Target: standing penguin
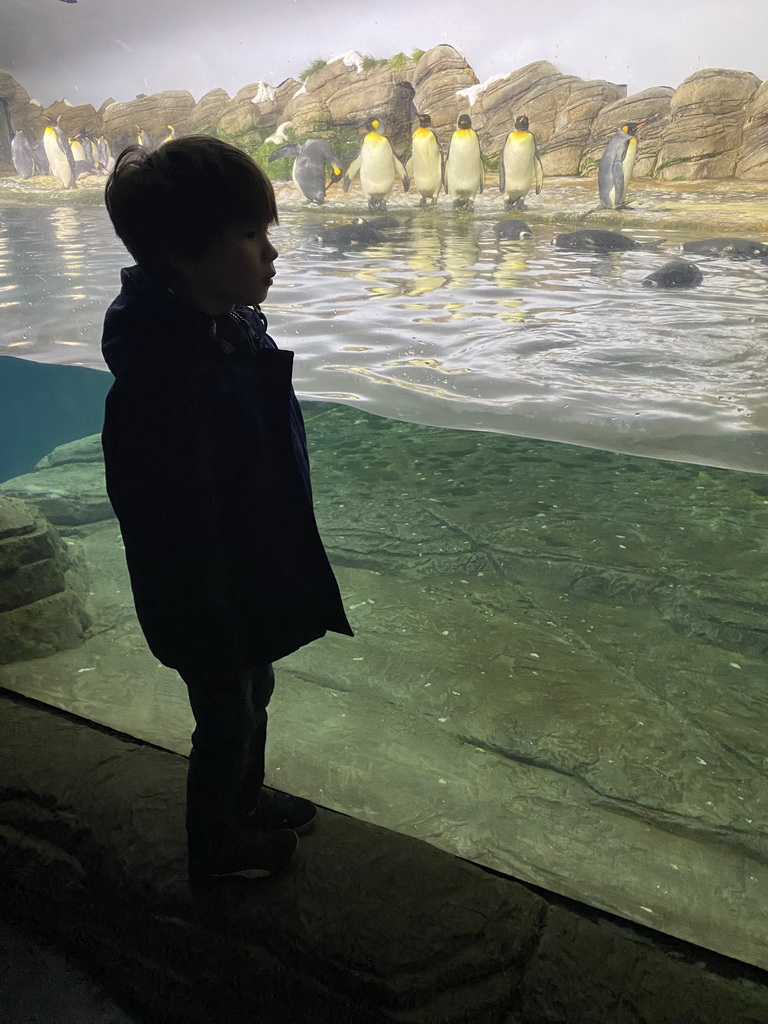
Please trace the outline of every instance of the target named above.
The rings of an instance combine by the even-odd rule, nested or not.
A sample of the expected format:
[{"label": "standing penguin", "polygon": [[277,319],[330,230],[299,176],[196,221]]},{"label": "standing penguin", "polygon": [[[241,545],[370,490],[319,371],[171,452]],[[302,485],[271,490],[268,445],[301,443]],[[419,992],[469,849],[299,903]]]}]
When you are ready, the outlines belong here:
[{"label": "standing penguin", "polygon": [[168,135],[161,141],[164,143],[175,140],[177,137],[177,135],[175,127],[171,125],[167,125]]},{"label": "standing penguin", "polygon": [[617,209],[625,205],[625,198],[637,154],[637,144],[636,131],[647,123],[645,122],[622,124],[609,141],[601,157],[598,172],[598,183],[601,208]]},{"label": "standing penguin", "polygon": [[103,134],[98,137],[96,145],[98,157],[98,169],[104,174],[108,174],[113,169],[115,162],[107,139]]},{"label": "standing penguin", "polygon": [[11,143],[11,155],[13,164],[18,174],[22,179],[26,179],[32,176],[35,170],[35,162],[33,150],[23,130],[17,129]]},{"label": "standing penguin", "polygon": [[457,122],[457,128],[452,134],[445,166],[445,177],[446,191],[452,195],[454,208],[471,209],[476,193],[483,191],[484,179],[483,161],[478,135],[471,126],[471,118],[466,114],[461,114]]},{"label": "standing penguin", "polygon": [[429,114],[418,114],[419,125],[412,137],[412,154],[406,164],[406,169],[409,179],[413,181],[421,195],[419,206],[425,206],[428,199],[435,205],[444,179],[444,162],[441,148]]},{"label": "standing penguin", "polygon": [[342,174],[339,160],[330,146],[324,139],[309,139],[299,145],[290,143],[279,147],[269,155],[268,161],[272,162],[281,158],[296,157],[293,168],[292,177],[297,187],[308,201],[320,205],[325,202],[326,186],[325,168],[328,163],[332,169],[329,185],[341,180]]},{"label": "standing penguin", "polygon": [[505,209],[525,209],[524,199],[535,179],[535,194],[540,194],[543,181],[543,169],[534,135],[529,130],[528,117],[523,115],[516,118],[514,130],[508,133],[503,146],[499,170],[499,190],[504,195]]},{"label": "standing penguin", "polygon": [[43,140],[45,152],[49,162],[51,174],[59,179],[65,189],[74,188],[76,176],[75,171],[75,164],[69,144],[68,138],[57,122],[54,125],[53,118],[47,117],[48,123],[44,131]]},{"label": "standing penguin", "polygon": [[76,179],[82,173],[91,169],[92,165],[89,160],[87,153],[80,134],[68,141],[74,162],[75,174]]},{"label": "standing penguin", "polygon": [[139,146],[146,149],[151,150],[153,149],[152,141],[148,133],[137,124],[137,135],[136,140]]},{"label": "standing penguin", "polygon": [[393,189],[395,175],[400,175],[405,193],[409,190],[410,182],[405,169],[393,150],[389,139],[379,133],[380,120],[374,117],[358,127],[367,132],[364,138],[358,155],[348,169],[344,181],[344,192],[348,191],[351,179],[359,173],[362,190],[368,201],[368,209],[385,209],[387,200]]}]

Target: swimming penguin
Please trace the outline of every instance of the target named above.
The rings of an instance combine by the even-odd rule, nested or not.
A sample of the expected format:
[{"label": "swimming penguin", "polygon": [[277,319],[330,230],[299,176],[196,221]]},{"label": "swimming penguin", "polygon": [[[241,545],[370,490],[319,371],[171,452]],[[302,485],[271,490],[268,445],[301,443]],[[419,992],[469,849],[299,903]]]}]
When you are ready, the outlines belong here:
[{"label": "swimming penguin", "polygon": [[598,170],[598,184],[601,208],[616,209],[624,206],[629,183],[637,155],[637,144],[636,131],[647,123],[644,122],[622,124],[610,139],[602,155]]},{"label": "swimming penguin", "polygon": [[424,207],[429,199],[435,205],[443,183],[444,175],[444,163],[442,151],[435,131],[431,124],[431,115],[418,113],[419,125],[412,137],[412,153],[406,164],[406,172],[421,195],[419,206]]},{"label": "swimming penguin", "polygon": [[684,252],[713,257],[723,257],[733,259],[760,259],[768,257],[768,245],[748,239],[737,237],[722,237],[697,241],[685,242],[682,247]]},{"label": "swimming penguin", "polygon": [[543,166],[539,156],[535,136],[528,130],[529,124],[527,116],[516,117],[514,130],[508,133],[503,146],[499,169],[499,190],[504,196],[506,209],[524,209],[524,200],[535,179],[535,193],[540,194],[543,181]]},{"label": "swimming penguin", "polygon": [[351,181],[359,172],[362,190],[368,201],[369,209],[384,209],[388,198],[392,191],[396,174],[401,177],[404,192],[409,191],[410,183],[405,168],[395,154],[388,138],[379,133],[380,120],[374,117],[358,127],[367,132],[364,138],[358,155],[348,169],[344,181],[344,192],[348,191]]},{"label": "swimming penguin", "polygon": [[533,233],[531,227],[526,223],[520,220],[510,218],[498,222],[494,227],[494,232],[499,239],[519,240],[532,237]]},{"label": "swimming penguin", "polygon": [[641,244],[628,236],[617,232],[597,229],[584,229],[569,233],[562,233],[555,236],[553,243],[557,248],[578,252],[597,253],[604,253],[616,251],[629,251],[644,248]]},{"label": "swimming penguin", "polygon": [[18,174],[22,179],[26,179],[32,176],[35,171],[35,162],[33,150],[23,130],[17,129],[11,143],[11,156],[13,164]]},{"label": "swimming penguin", "polygon": [[642,280],[642,286],[664,289],[669,289],[695,287],[702,283],[703,277],[701,270],[694,264],[687,261],[677,259],[668,262]]},{"label": "swimming penguin", "polygon": [[313,237],[323,245],[333,246],[339,249],[346,249],[355,246],[364,246],[388,240],[386,236],[369,222],[363,219],[359,219],[354,222],[326,228]]},{"label": "swimming penguin", "polygon": [[67,136],[56,121],[54,125],[52,118],[47,118],[48,122],[44,131],[43,139],[45,151],[50,167],[51,174],[59,179],[65,189],[74,188],[76,178],[74,161]]},{"label": "swimming penguin", "polygon": [[332,170],[329,185],[341,180],[342,175],[340,161],[328,143],[320,139],[309,139],[300,144],[286,144],[273,151],[268,158],[269,162],[282,158],[295,156],[292,176],[294,183],[308,201],[320,205],[324,203],[327,190],[325,168],[329,163]]},{"label": "swimming penguin", "polygon": [[445,190],[452,195],[454,208],[471,209],[476,193],[483,191],[484,179],[483,161],[478,135],[471,126],[471,119],[469,115],[463,114],[458,117],[457,127],[451,136],[445,167]]}]

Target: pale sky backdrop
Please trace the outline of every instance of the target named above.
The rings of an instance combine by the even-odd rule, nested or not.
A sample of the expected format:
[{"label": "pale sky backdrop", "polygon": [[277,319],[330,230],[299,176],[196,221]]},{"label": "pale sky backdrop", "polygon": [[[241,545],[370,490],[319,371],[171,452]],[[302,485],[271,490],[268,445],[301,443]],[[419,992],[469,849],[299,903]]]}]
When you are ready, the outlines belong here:
[{"label": "pale sky backdrop", "polygon": [[695,70],[712,66],[752,71],[762,79],[768,78],[768,0],[526,0],[354,0],[80,0],[76,5],[54,0],[0,0],[0,69],[8,71],[44,106],[59,98],[99,106],[108,95],[119,101],[166,89],[187,88],[197,99],[213,87],[224,87],[231,96],[243,85],[260,80],[276,85],[289,76],[296,77],[316,57],[328,58],[352,48],[379,58],[449,42],[462,52],[481,80],[545,58],[566,73],[627,84],[629,95],[655,85],[675,86]]}]

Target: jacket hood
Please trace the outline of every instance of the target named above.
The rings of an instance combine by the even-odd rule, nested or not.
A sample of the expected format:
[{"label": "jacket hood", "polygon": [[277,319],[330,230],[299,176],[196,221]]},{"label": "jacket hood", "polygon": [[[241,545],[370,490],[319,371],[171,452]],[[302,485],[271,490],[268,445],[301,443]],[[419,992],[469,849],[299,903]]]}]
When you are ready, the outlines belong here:
[{"label": "jacket hood", "polygon": [[[213,316],[181,302],[171,290],[147,277],[137,265],[121,269],[121,291],[109,307],[105,315],[101,345],[103,357],[111,372],[117,377],[138,357],[160,358],[181,342],[187,346],[192,339],[215,338],[219,321],[229,321],[231,330],[231,318]],[[236,310],[258,336],[260,344],[264,344],[266,322],[259,310],[244,306],[236,306]]]}]

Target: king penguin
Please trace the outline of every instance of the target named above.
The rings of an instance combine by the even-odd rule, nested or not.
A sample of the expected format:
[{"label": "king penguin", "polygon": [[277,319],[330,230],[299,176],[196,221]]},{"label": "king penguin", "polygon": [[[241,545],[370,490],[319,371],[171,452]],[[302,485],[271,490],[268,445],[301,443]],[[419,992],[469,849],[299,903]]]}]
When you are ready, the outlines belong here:
[{"label": "king penguin", "polygon": [[17,129],[11,143],[11,155],[13,164],[18,174],[22,179],[26,179],[32,176],[35,170],[35,163],[33,150],[22,129]]},{"label": "king penguin", "polygon": [[168,135],[161,141],[164,143],[175,140],[177,137],[176,128],[172,125],[167,125]]},{"label": "king penguin", "polygon": [[286,144],[273,151],[267,161],[272,162],[278,159],[294,156],[295,160],[292,173],[292,180],[308,202],[320,205],[325,202],[326,190],[326,181],[325,168],[328,163],[332,170],[329,185],[341,180],[342,174],[339,160],[330,146],[324,139],[309,139],[300,144]]},{"label": "king penguin", "polygon": [[114,168],[115,160],[112,155],[110,146],[106,137],[103,134],[98,137],[97,142],[98,166],[101,173],[108,174]]},{"label": "king penguin", "polygon": [[523,115],[516,118],[514,130],[508,133],[503,146],[499,170],[499,190],[503,194],[507,210],[525,208],[524,200],[535,179],[535,194],[540,194],[543,181],[543,167],[534,135],[529,130],[528,117]]},{"label": "king penguin", "polygon": [[362,190],[368,201],[369,210],[386,209],[386,202],[393,189],[395,175],[401,176],[403,189],[406,193],[411,185],[405,169],[393,150],[389,139],[379,132],[380,121],[376,116],[358,127],[367,133],[364,138],[359,153],[348,169],[344,181],[344,192],[348,191],[351,181],[359,172]]},{"label": "king penguin", "polygon": [[48,118],[48,123],[44,131],[43,139],[45,152],[49,162],[51,174],[60,180],[65,189],[75,188],[75,165],[67,136],[58,124],[58,122],[54,124],[52,118]]},{"label": "king penguin", "polygon": [[601,208],[617,209],[625,205],[625,199],[637,154],[637,142],[636,133],[646,122],[622,124],[609,141],[602,155],[598,170],[598,184]]},{"label": "king penguin", "polygon": [[406,173],[421,195],[419,206],[424,207],[429,199],[435,205],[444,180],[444,161],[441,148],[429,114],[418,114],[419,125],[412,137],[412,154],[406,164]]},{"label": "king penguin", "polygon": [[478,136],[471,125],[470,115],[463,114],[458,117],[456,130],[452,134],[445,166],[445,177],[446,191],[452,195],[454,208],[471,209],[476,193],[483,191],[484,177],[483,160]]},{"label": "king penguin", "polygon": [[151,139],[148,133],[137,124],[137,136],[136,138],[137,144],[143,148],[150,150],[153,148]]}]

